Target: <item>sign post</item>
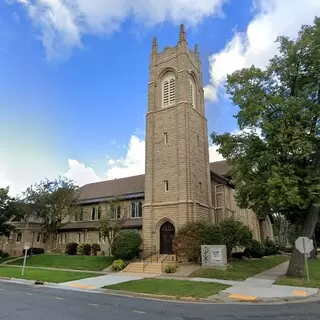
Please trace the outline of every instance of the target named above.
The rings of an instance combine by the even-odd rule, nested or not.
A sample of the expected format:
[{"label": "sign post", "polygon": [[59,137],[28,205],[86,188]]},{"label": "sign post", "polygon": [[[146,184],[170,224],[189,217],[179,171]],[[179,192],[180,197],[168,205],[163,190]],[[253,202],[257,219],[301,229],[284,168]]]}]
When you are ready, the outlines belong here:
[{"label": "sign post", "polygon": [[23,264],[22,271],[22,275],[23,277],[24,273],[26,262],[27,254],[30,247],[30,244],[29,243],[25,243],[24,248],[25,251]]},{"label": "sign post", "polygon": [[308,265],[308,256],[314,248],[313,247],[313,240],[311,240],[307,237],[299,237],[295,242],[296,249],[301,253],[304,254],[304,258],[305,262],[307,277],[308,285],[310,282]]}]

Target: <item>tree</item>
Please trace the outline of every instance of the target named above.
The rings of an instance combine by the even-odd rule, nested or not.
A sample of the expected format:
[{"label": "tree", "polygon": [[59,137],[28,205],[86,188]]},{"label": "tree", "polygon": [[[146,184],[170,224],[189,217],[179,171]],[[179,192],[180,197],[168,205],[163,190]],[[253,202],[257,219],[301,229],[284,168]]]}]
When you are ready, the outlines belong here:
[{"label": "tree", "polygon": [[[239,107],[236,117],[240,130],[239,134],[225,134],[219,135],[215,133],[211,135],[213,142],[217,144],[220,152],[226,159],[231,168],[231,175],[237,191],[236,199],[240,207],[253,209],[260,217],[272,212],[277,212],[284,215],[289,221],[300,227],[299,236],[312,237],[319,214],[320,194],[320,40],[320,18],[315,18],[313,25],[302,27],[296,39],[292,40],[286,37],[280,37],[276,40],[279,44],[279,54],[273,57],[264,71],[253,66],[235,72],[227,78],[227,91],[231,96],[233,103]],[[298,251],[294,250],[287,273],[288,276],[302,277],[303,273],[303,257]]]},{"label": "tree", "polygon": [[228,218],[223,220],[219,223],[219,227],[221,231],[222,239],[221,238],[222,243],[226,245],[227,249],[227,255],[230,259],[232,250],[237,246],[241,247],[245,247],[249,245],[252,239],[252,233],[249,227],[244,224],[240,221],[233,218]]},{"label": "tree", "polygon": [[9,237],[10,233],[13,229],[13,226],[8,223],[12,217],[18,213],[17,208],[14,203],[14,199],[9,196],[9,187],[5,188],[0,188],[0,236],[5,236]]},{"label": "tree", "polygon": [[51,181],[47,179],[37,184],[31,185],[24,194],[24,202],[31,206],[33,214],[41,221],[44,232],[44,243],[50,235],[56,235],[62,223],[65,218],[76,213],[80,210],[77,202],[78,192],[78,188],[73,181],[65,178],[60,177]]},{"label": "tree", "polygon": [[106,212],[105,216],[101,217],[100,221],[99,232],[101,237],[107,240],[109,248],[109,255],[110,255],[113,242],[118,232],[122,229],[124,221],[127,219],[127,214],[123,212],[123,202],[117,197],[112,200],[105,203]]}]

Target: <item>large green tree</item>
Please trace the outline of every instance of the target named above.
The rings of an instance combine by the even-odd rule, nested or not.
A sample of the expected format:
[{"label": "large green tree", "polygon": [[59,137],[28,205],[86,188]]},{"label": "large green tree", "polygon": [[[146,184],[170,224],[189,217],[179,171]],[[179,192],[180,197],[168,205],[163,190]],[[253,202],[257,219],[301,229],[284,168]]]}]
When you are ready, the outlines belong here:
[{"label": "large green tree", "polygon": [[24,200],[32,209],[32,214],[36,216],[42,224],[45,234],[44,241],[46,241],[49,235],[57,233],[64,219],[69,216],[76,214],[81,209],[78,205],[78,188],[73,181],[65,178],[60,177],[51,181],[47,179],[31,186],[24,192]]},{"label": "large green tree", "polygon": [[[251,208],[260,215],[275,212],[282,214],[291,222],[300,227],[299,236],[312,237],[319,214],[320,192],[320,19],[315,17],[314,24],[307,26],[303,26],[294,40],[282,36],[277,39],[279,50],[278,54],[271,59],[267,67],[263,70],[253,66],[235,72],[228,76],[226,88],[234,104],[239,108],[236,117],[239,128],[239,134],[212,134],[213,143],[218,144],[220,151],[232,168],[231,175],[236,187],[237,193],[236,198],[241,207]],[[298,251],[294,250],[287,273],[288,276],[295,276],[299,277],[303,275],[303,257]]]}]

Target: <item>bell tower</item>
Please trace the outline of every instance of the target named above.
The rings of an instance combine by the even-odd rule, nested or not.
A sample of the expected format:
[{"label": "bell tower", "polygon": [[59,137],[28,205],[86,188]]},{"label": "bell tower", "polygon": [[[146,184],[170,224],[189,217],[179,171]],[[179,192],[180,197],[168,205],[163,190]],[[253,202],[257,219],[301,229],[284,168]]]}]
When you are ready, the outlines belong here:
[{"label": "bell tower", "polygon": [[175,47],[165,47],[164,51],[158,52],[157,38],[153,38],[149,72],[148,97],[148,109],[146,117],[146,150],[145,185],[145,202],[143,212],[143,236],[144,248],[154,248],[168,254],[172,252],[172,239],[175,232],[189,221],[213,218],[209,162],[207,123],[204,112],[204,97],[202,85],[202,68],[197,44],[192,51],[188,46],[184,25],[180,25],[179,41]]}]

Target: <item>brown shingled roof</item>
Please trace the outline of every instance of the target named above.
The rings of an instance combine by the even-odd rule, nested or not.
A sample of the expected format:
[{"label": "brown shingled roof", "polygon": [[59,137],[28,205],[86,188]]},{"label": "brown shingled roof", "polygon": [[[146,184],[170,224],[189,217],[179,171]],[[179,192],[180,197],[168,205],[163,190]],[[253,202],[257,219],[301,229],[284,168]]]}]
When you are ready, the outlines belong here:
[{"label": "brown shingled roof", "polygon": [[79,189],[79,200],[93,199],[100,198],[113,197],[126,195],[138,193],[144,193],[144,187],[145,175],[137,175],[139,176],[134,176],[118,179],[103,181],[89,184],[85,185]]},{"label": "brown shingled roof", "polygon": [[[123,196],[135,194],[144,193],[144,189],[145,175],[138,175],[129,177],[92,183],[85,185],[79,189],[79,200],[100,199],[111,197]],[[210,171],[211,171],[221,176],[227,176],[230,169],[225,160],[221,161],[210,163]]]},{"label": "brown shingled roof", "polygon": [[224,176],[228,176],[228,172],[229,172],[231,168],[230,167],[227,163],[226,160],[221,160],[223,161],[219,161],[210,163],[210,171],[211,171],[219,175]]}]

